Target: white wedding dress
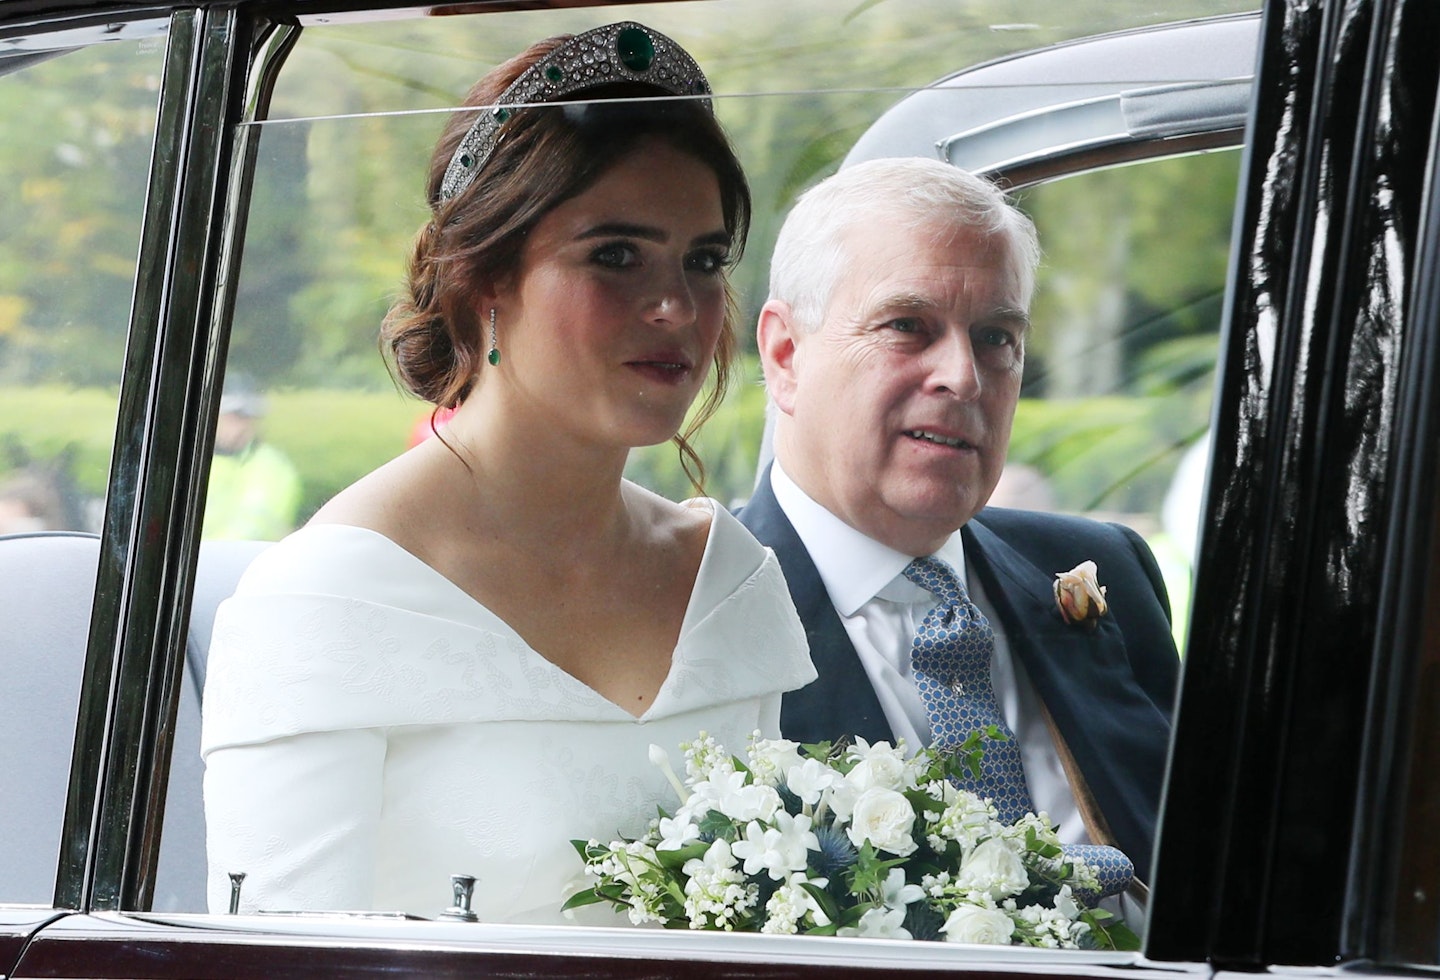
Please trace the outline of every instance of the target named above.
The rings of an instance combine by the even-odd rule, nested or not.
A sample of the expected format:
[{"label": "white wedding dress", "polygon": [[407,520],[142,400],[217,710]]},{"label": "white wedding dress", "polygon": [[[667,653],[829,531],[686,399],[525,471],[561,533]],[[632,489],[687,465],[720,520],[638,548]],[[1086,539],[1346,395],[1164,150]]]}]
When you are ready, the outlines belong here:
[{"label": "white wedding dress", "polygon": [[[667,678],[649,710],[638,719],[538,655],[503,621],[430,567],[377,532],[349,526],[315,524],[297,532],[259,557],[217,616],[205,688],[203,734],[210,908],[229,908],[229,872],[245,872],[241,910],[396,910],[430,918],[451,904],[450,874],[476,875],[474,908],[482,921],[566,922],[559,906],[586,881],[571,840],[637,835],[660,806],[672,812],[678,802],[666,778],[647,758],[651,742],[664,747],[683,774],[679,745],[705,730],[739,753],[753,729],[777,735],[780,694],[816,677],[778,562],[722,506],[697,500],[714,511],[709,537]],[[578,921],[625,922],[599,906],[578,910]]]}]

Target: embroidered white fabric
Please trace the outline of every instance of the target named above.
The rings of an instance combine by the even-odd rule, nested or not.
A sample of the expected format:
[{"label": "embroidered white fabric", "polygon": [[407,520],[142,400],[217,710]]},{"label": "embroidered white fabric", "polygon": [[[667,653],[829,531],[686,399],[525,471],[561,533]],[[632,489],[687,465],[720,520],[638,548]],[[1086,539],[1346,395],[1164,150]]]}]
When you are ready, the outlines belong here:
[{"label": "embroidered white fabric", "polygon": [[[753,729],[777,736],[780,694],[814,680],[807,644],[777,562],[724,508],[711,501],[712,527],[667,678],[649,710],[637,719],[536,653],[507,624],[425,563],[373,530],[314,524],[262,554],[218,612],[206,680],[203,730],[210,908],[229,909],[229,872],[245,871],[241,910],[396,910],[432,918],[450,904],[450,874],[476,875],[474,908],[482,921],[565,922],[559,906],[585,879],[570,840],[639,834],[660,804],[672,811],[677,802],[663,774],[648,761],[648,744],[660,744],[683,769],[678,745],[704,729],[738,752]],[[614,914],[592,905],[573,921],[616,923]]]}]

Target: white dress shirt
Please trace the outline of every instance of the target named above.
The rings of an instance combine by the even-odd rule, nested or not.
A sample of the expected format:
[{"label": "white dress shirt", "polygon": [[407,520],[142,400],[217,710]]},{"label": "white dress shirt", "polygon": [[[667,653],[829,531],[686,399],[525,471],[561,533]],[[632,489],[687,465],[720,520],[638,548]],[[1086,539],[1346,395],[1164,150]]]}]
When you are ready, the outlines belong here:
[{"label": "white dress shirt", "polygon": [[[779,504],[808,551],[865,670],[896,739],[904,739],[911,753],[930,743],[929,719],[913,677],[910,658],[915,628],[936,604],[934,596],[902,575],[912,558],[860,533],[809,497],[785,472],[777,461],[771,468],[772,489]],[[950,564],[992,626],[996,640],[991,676],[1003,716],[1018,742],[1034,809],[1049,814],[1063,843],[1090,843],[1089,838],[1045,718],[1041,701],[1021,663],[1011,655],[1004,629],[978,580],[968,576],[962,539],[957,531],[934,555]]]}]

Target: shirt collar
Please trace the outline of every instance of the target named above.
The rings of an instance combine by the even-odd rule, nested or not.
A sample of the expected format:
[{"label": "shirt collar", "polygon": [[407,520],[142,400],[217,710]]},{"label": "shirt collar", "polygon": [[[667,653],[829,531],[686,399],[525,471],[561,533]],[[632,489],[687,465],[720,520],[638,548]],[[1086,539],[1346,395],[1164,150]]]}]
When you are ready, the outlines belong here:
[{"label": "shirt collar", "polygon": [[[934,600],[930,593],[904,578],[903,573],[913,557],[874,540],[846,523],[812,498],[791,479],[777,461],[772,464],[770,479],[775,497],[807,550],[838,613],[843,617],[853,616],[863,606],[877,597],[908,603]],[[965,557],[961,536],[956,532],[934,554],[951,564],[961,581],[965,581]]]}]

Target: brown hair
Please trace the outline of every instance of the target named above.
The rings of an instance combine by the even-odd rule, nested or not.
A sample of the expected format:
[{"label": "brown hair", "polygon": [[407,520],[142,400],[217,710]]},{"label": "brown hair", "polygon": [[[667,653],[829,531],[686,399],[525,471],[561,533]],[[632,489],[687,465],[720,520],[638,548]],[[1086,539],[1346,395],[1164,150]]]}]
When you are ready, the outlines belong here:
[{"label": "brown hair", "polygon": [[[649,86],[627,83],[588,89],[573,98],[627,100],[593,105],[567,103],[565,109],[520,109],[502,126],[495,149],[472,184],[451,201],[440,201],[440,184],[451,157],[475,118],[473,111],[460,110],[451,116],[433,152],[426,189],[433,217],[419,232],[410,261],[405,289],[385,318],[380,340],[395,375],[407,390],[440,407],[453,407],[468,397],[485,354],[482,327],[478,320],[479,293],[486,285],[506,283],[517,273],[526,236],[550,210],[585,191],[644,138],[656,136],[707,165],[716,175],[733,259],[743,250],[750,217],[750,192],[740,164],[722,128],[705,105],[690,101],[645,102],[642,98],[662,93]],[[674,437],[684,469],[699,491],[705,468],[688,441],[723,401],[735,352],[736,305],[727,288],[727,309],[715,356],[715,381],[690,424]],[[493,105],[516,77],[571,37],[562,35],[539,42],[485,75],[465,97],[465,108]]]}]

